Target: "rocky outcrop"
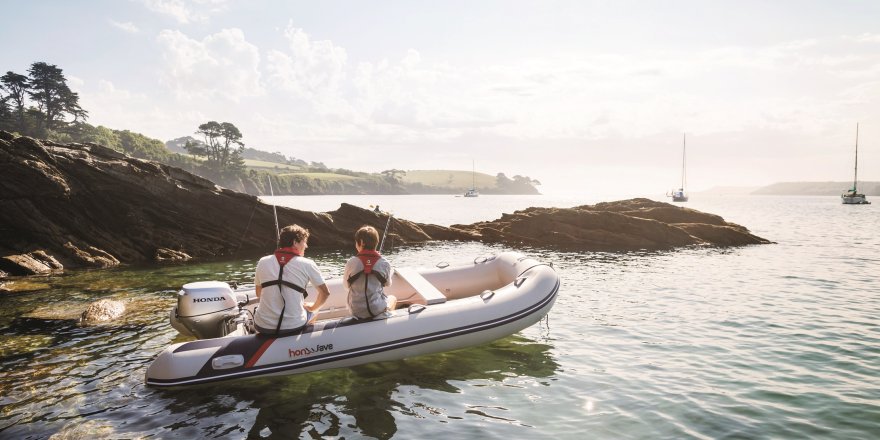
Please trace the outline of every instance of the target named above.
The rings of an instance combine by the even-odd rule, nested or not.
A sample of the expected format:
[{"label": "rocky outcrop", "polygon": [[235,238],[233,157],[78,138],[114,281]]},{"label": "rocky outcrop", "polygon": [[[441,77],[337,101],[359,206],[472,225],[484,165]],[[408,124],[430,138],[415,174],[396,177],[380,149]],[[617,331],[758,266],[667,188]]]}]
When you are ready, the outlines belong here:
[{"label": "rocky outcrop", "polygon": [[[222,188],[205,179],[174,167],[134,158],[96,144],[61,144],[24,137],[14,137],[5,132],[0,138],[0,269],[10,275],[28,275],[48,273],[61,267],[112,267],[121,263],[172,262],[228,256],[255,256],[272,249],[276,241],[273,208],[254,197]],[[298,224],[311,229],[310,245],[314,247],[351,247],[353,230],[366,223],[383,229],[387,216],[348,205],[330,213],[318,213],[277,207],[279,225]],[[430,233],[450,239],[473,239],[468,232],[447,230],[436,233],[441,228],[395,219],[395,242],[406,243],[435,239]],[[55,259],[51,265],[42,255]]]},{"label": "rocky outcrop", "polygon": [[18,275],[47,275],[63,271],[63,265],[54,258],[41,250],[37,250],[29,253],[14,255],[7,255],[0,257],[0,271],[7,273],[12,273]]},{"label": "rocky outcrop", "polygon": [[89,304],[85,311],[83,311],[80,317],[80,322],[86,325],[95,324],[114,320],[122,315],[125,311],[125,304],[121,301],[106,299],[102,299]]},{"label": "rocky outcrop", "polygon": [[[273,207],[259,201],[256,197],[222,188],[203,178],[174,167],[134,158],[97,144],[59,144],[0,132],[0,276],[56,273],[64,267],[112,267],[122,263],[179,262],[205,258],[258,256],[273,248],[276,240]],[[447,227],[394,219],[392,233],[395,243],[405,244],[433,240],[485,241],[580,250],[624,251],[698,245],[732,246],[768,242],[717,216],[645,199],[637,199],[564,209],[531,208],[502,216],[499,220]],[[384,231],[388,216],[345,203],[337,211],[320,213],[277,207],[279,225],[298,224],[311,230],[311,247],[351,248],[353,231],[366,223]]]},{"label": "rocky outcrop", "polygon": [[500,219],[468,225],[454,225],[453,228],[471,232],[483,241],[583,251],[617,251],[662,250],[694,245],[735,246],[771,243],[752,234],[742,226],[726,222],[719,216],[673,205],[639,198],[630,200],[602,203],[565,209],[555,208],[530,208],[510,214],[504,214]]}]

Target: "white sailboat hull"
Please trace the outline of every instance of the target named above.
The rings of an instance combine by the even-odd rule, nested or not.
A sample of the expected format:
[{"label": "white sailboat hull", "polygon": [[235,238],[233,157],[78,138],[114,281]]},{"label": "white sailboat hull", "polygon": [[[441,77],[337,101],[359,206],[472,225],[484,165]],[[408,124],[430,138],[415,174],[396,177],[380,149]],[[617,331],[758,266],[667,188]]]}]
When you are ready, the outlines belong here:
[{"label": "white sailboat hull", "polygon": [[865,194],[859,194],[849,195],[845,194],[841,196],[842,204],[871,204],[867,200]]}]

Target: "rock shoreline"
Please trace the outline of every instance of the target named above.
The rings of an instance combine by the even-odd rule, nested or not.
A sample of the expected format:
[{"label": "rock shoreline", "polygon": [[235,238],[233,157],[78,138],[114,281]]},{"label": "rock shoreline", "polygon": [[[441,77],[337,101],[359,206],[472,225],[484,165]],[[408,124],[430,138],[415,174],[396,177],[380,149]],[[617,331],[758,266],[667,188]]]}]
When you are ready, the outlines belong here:
[{"label": "rock shoreline", "polygon": [[468,231],[480,237],[484,241],[581,251],[614,251],[666,250],[689,246],[715,246],[724,247],[772,243],[767,240],[752,234],[745,227],[724,221],[720,216],[643,198],[586,205],[570,208],[531,208],[503,215],[500,219],[468,225],[453,225],[452,228]]},{"label": "rock shoreline", "polygon": [[[67,268],[107,268],[122,264],[178,262],[219,257],[245,257],[262,255],[275,244],[273,207],[252,196],[217,186],[206,179],[174,167],[129,156],[96,144],[63,144],[0,132],[0,277],[58,273]],[[770,243],[738,225],[728,223],[718,216],[643,198],[569,208],[531,208],[502,216],[498,220],[448,227],[396,219],[392,231],[396,243],[415,243],[437,240],[477,241],[592,251],[660,250],[693,245],[731,246]],[[350,248],[353,231],[366,223],[383,230],[388,216],[344,203],[336,210],[324,214],[277,206],[279,225],[297,223],[311,230],[311,247]]]}]

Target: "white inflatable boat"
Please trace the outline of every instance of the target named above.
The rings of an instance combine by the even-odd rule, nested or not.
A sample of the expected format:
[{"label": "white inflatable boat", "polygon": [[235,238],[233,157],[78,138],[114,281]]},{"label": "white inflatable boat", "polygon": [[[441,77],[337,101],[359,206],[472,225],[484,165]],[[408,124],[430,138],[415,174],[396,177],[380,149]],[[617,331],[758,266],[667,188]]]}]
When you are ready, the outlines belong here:
[{"label": "white inflatable boat", "polygon": [[[490,257],[480,257],[471,264],[453,267],[443,263],[430,270],[396,269],[392,284],[386,291],[400,299],[398,309],[379,319],[364,321],[351,318],[346,304],[347,294],[340,279],[327,281],[331,295],[319,313],[317,321],[297,334],[279,337],[254,334],[251,316],[258,303],[253,289],[234,291],[225,283],[213,281],[186,284],[178,295],[178,304],[171,312],[171,325],[182,333],[201,339],[172,345],[158,355],[146,371],[146,384],[158,387],[175,387],[263,376],[295,374],[447,351],[485,343],[513,334],[537,322],[548,313],[555,301],[560,285],[559,277],[551,266],[513,252]],[[310,286],[309,297],[314,298],[316,294]]]}]

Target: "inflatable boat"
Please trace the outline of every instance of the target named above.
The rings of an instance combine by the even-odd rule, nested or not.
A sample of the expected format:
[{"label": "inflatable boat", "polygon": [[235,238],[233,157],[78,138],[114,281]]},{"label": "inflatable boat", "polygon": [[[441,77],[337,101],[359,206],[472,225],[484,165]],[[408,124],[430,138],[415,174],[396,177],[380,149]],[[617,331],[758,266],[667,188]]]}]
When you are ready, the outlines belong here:
[{"label": "inflatable boat", "polygon": [[[372,320],[358,320],[351,317],[347,305],[347,294],[340,280],[329,280],[327,284],[331,295],[319,312],[317,320],[295,335],[269,336],[253,332],[252,315],[259,302],[253,289],[233,290],[227,283],[212,281],[185,284],[178,294],[178,302],[171,312],[171,325],[181,333],[199,339],[169,346],[157,356],[146,371],[146,385],[158,387],[175,387],[266,376],[296,374],[373,362],[395,360],[482,344],[513,334],[537,322],[548,313],[555,301],[561,282],[552,266],[514,252],[478,258],[471,263],[455,266],[442,263],[430,269],[395,268],[391,286],[385,290],[399,299],[398,309]],[[309,297],[314,299],[315,291],[309,286]]]}]

